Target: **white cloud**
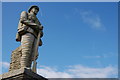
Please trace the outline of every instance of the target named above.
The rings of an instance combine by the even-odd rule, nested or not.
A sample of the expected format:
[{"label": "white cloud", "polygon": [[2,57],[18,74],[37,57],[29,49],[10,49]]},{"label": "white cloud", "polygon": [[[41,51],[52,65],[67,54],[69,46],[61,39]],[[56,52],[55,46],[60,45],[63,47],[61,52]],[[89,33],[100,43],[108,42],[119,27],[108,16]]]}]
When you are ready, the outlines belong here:
[{"label": "white cloud", "polygon": [[118,58],[118,53],[108,52],[110,53],[104,53],[99,55],[95,55],[83,56],[83,58]]},{"label": "white cloud", "polygon": [[114,78],[110,76],[114,76],[115,79],[115,75],[117,78],[117,68],[110,66],[109,66],[102,68],[93,68],[80,65],[75,65],[73,66],[69,66],[68,69],[63,70],[65,71],[58,71],[58,69],[53,67],[41,66],[41,67],[37,69],[38,73],[43,76],[49,78]]},{"label": "white cloud", "polygon": [[111,76],[112,75],[113,75],[117,74],[117,70],[113,67],[112,66],[108,66],[104,68],[92,68],[84,66],[78,65],[74,65],[76,66],[72,66],[70,67],[72,68],[67,70],[73,74],[76,74],[73,76],[83,78],[107,78]]},{"label": "white cloud", "polygon": [[99,29],[105,30],[105,28],[101,21],[101,20],[100,16],[96,14],[91,11],[82,11],[81,9],[80,13],[82,20],[86,23],[92,28],[94,29],[98,29],[101,30]]},{"label": "white cloud", "polygon": [[5,70],[9,68],[9,63],[7,62],[1,62],[0,60],[0,74],[2,74],[2,70],[5,69]]},{"label": "white cloud", "polygon": [[96,56],[98,55],[94,56],[82,56],[85,58],[102,58],[102,56]]},{"label": "white cloud", "polygon": [[72,75],[66,72],[61,72],[59,71],[55,68],[45,66],[41,66],[41,68],[36,70],[38,71],[37,72],[41,75],[48,78],[63,78],[67,77],[68,78],[72,78]]},{"label": "white cloud", "polygon": [[0,62],[0,66],[6,68],[8,68],[10,63],[6,62]]}]

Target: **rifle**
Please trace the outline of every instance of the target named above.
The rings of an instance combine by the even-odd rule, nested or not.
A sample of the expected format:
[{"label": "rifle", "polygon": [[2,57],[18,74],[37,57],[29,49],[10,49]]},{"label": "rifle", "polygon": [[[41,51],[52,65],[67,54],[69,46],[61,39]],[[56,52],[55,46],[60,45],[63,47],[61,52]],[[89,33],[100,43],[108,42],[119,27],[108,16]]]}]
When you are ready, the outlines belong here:
[{"label": "rifle", "polygon": [[37,39],[35,47],[35,52],[34,50],[35,55],[34,53],[33,64],[32,71],[36,73],[36,65],[37,67],[36,57],[38,54],[36,53],[38,53],[39,41],[41,34],[41,32],[40,29],[37,37]]}]

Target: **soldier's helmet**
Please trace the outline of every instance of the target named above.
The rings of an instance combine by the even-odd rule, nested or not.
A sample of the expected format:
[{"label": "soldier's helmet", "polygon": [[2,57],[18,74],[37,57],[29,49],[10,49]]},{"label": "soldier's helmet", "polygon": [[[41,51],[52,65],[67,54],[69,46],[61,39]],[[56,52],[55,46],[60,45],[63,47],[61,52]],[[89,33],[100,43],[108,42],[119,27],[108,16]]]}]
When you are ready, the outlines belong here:
[{"label": "soldier's helmet", "polygon": [[28,12],[30,12],[32,8],[36,8],[39,12],[39,7],[35,5],[31,6],[28,10]]}]

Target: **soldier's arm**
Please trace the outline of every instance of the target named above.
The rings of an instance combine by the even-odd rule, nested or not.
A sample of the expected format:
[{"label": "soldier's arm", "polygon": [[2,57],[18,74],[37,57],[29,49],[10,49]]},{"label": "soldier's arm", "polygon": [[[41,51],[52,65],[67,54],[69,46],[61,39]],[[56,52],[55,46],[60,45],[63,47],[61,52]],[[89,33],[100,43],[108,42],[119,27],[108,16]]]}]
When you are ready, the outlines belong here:
[{"label": "soldier's arm", "polygon": [[34,29],[42,29],[42,27],[39,27],[39,25],[30,21],[29,19],[28,21],[28,15],[26,11],[24,11],[21,13],[20,20],[21,23],[26,25]]},{"label": "soldier's arm", "polygon": [[43,26],[41,25],[39,25],[28,20],[26,20],[22,22],[24,24],[32,28],[33,29],[38,30],[42,30],[43,28]]},{"label": "soldier's arm", "polygon": [[20,22],[23,23],[24,23],[24,20],[25,22],[28,18],[28,15],[26,11],[23,11],[21,14],[20,18]]},{"label": "soldier's arm", "polygon": [[[31,23],[28,19],[28,13],[25,11],[24,10],[21,14],[20,18],[20,22],[26,25],[31,25]],[[34,23],[34,25],[35,25],[35,24]]]},{"label": "soldier's arm", "polygon": [[44,28],[43,27],[37,17],[36,19],[36,23],[40,30]]}]

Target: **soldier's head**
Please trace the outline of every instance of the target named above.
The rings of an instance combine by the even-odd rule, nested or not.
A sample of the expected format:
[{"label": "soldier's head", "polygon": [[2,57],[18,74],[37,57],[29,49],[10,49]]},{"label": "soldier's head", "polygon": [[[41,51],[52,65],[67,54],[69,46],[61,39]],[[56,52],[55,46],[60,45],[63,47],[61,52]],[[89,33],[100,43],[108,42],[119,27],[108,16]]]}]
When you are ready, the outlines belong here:
[{"label": "soldier's head", "polygon": [[32,12],[33,12],[36,16],[39,10],[39,7],[34,5],[30,7],[28,11],[29,13]]}]

